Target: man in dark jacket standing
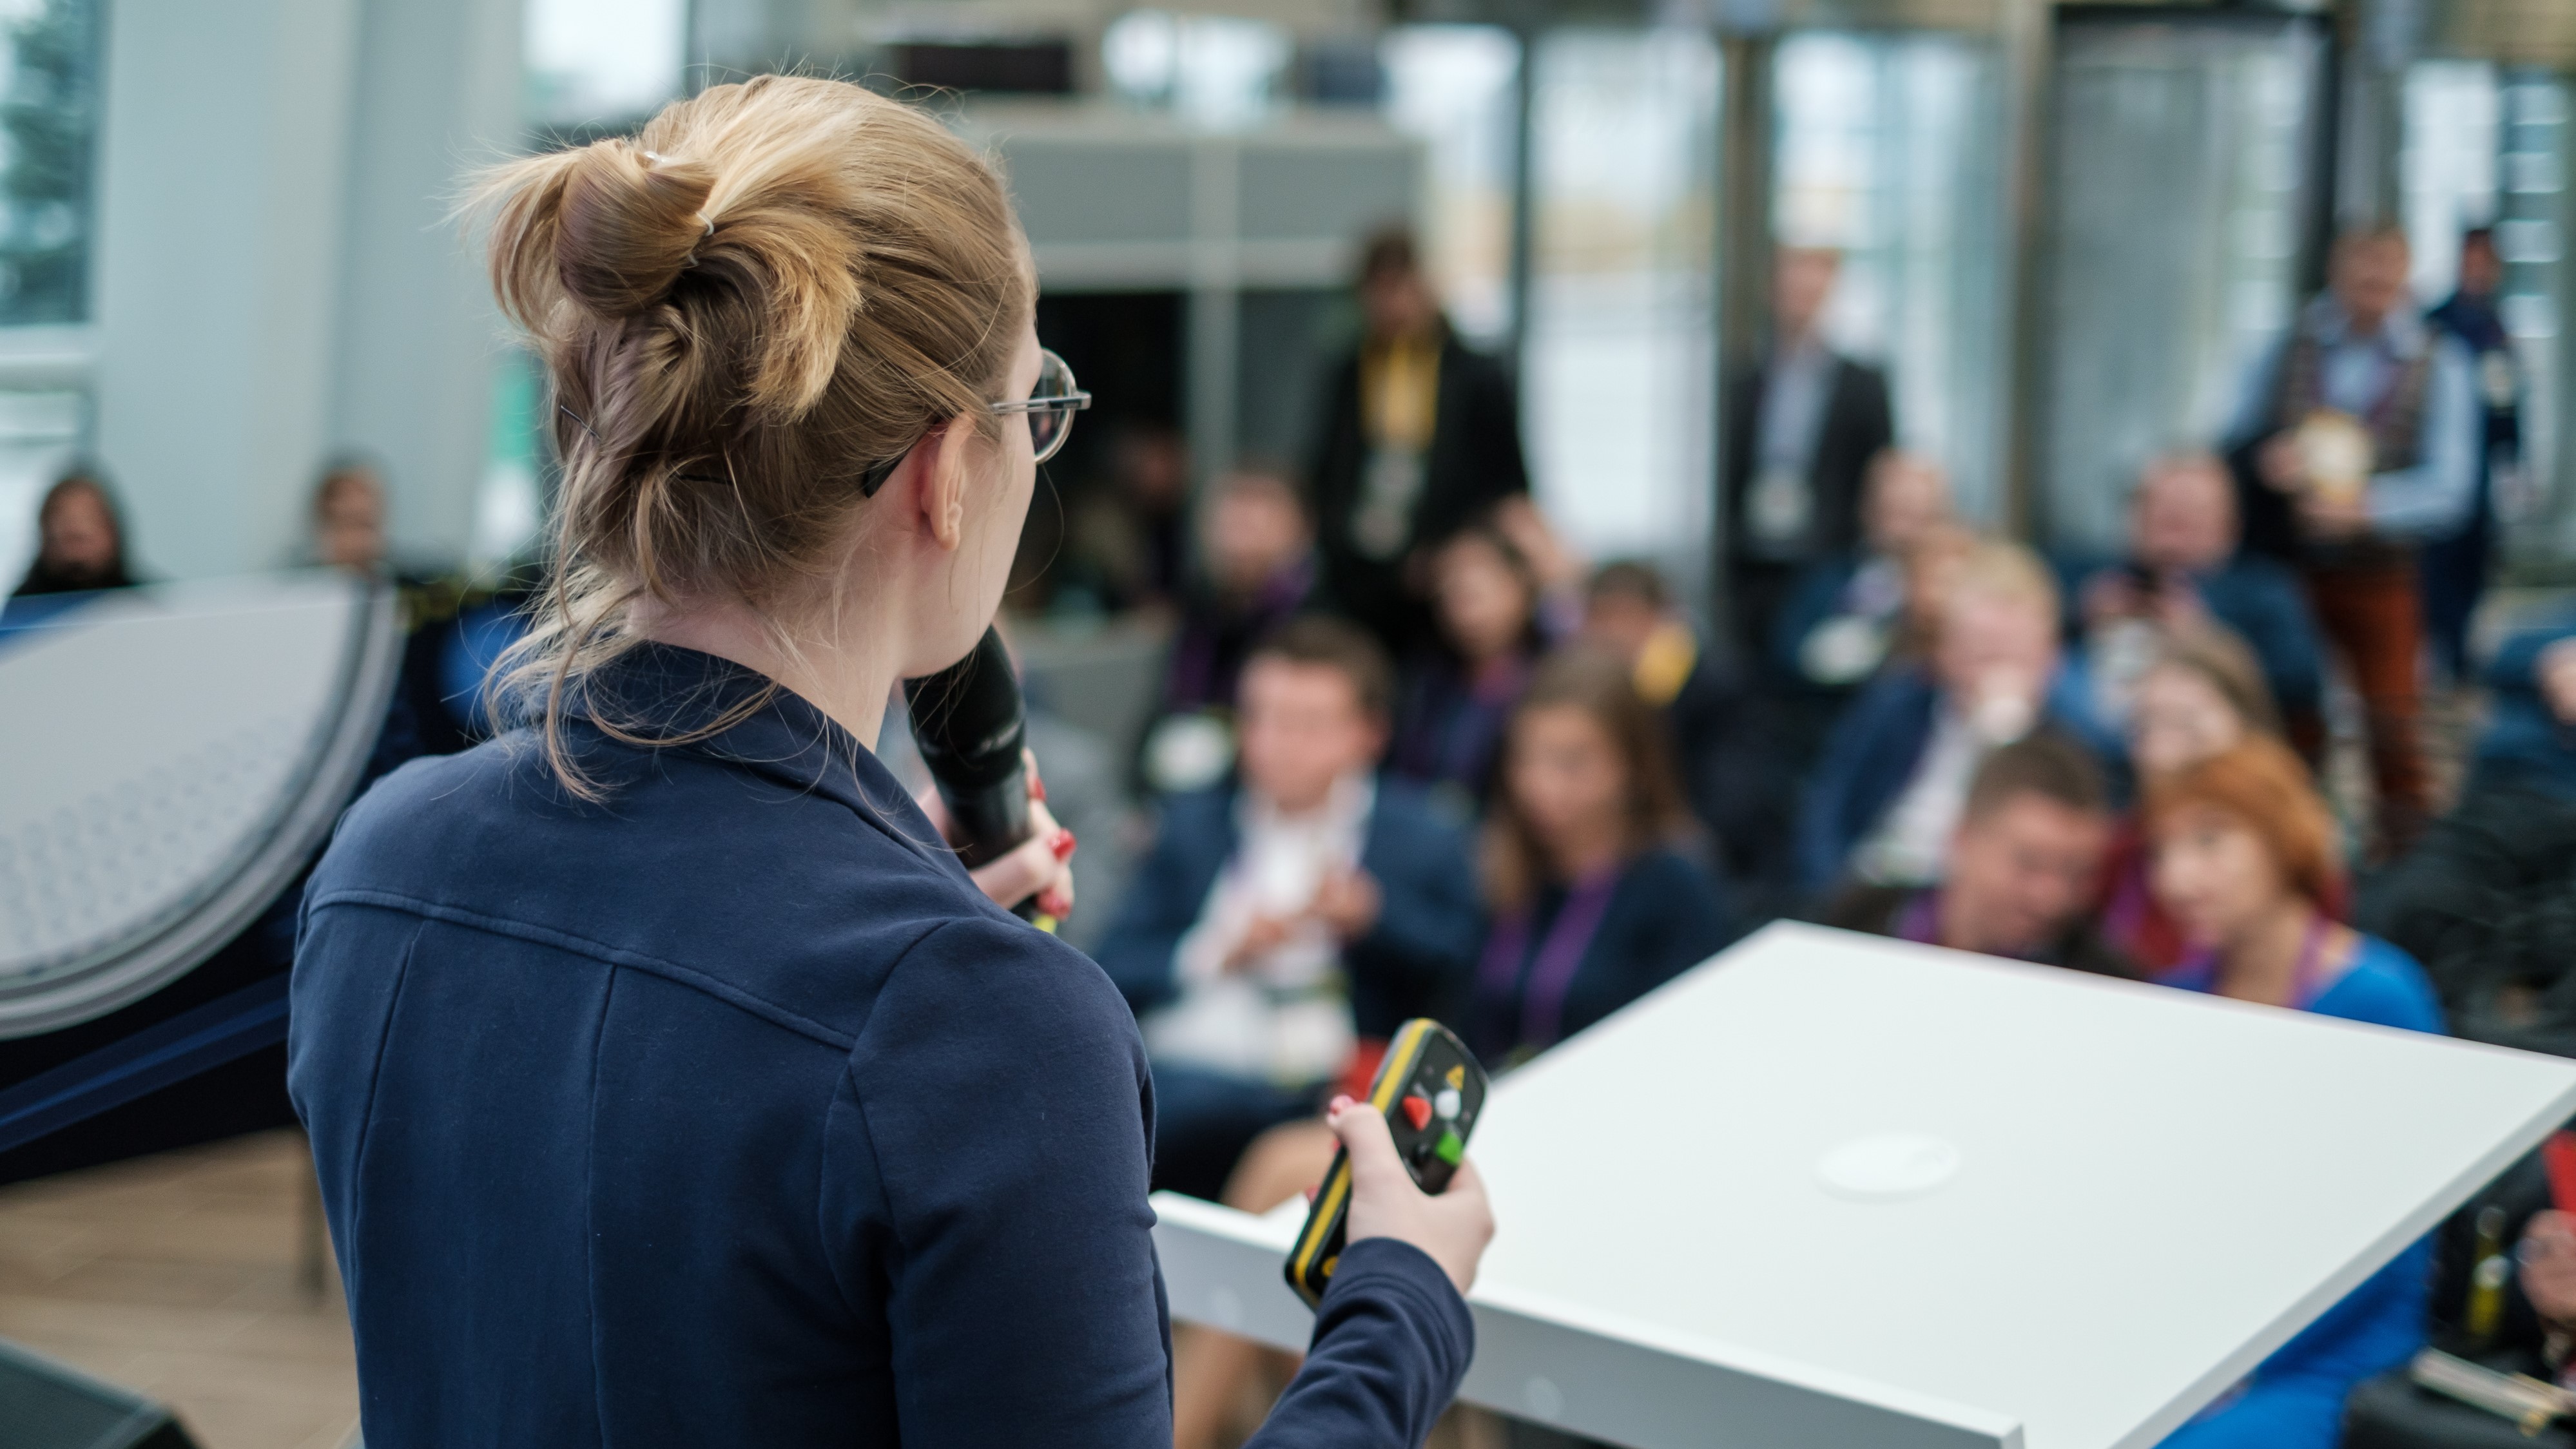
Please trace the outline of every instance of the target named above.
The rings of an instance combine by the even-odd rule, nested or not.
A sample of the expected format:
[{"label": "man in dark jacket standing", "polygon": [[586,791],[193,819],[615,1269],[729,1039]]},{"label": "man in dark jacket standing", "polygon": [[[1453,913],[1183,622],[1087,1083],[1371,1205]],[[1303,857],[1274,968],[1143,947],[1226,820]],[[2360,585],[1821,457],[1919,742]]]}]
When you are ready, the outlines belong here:
[{"label": "man in dark jacket standing", "polygon": [[1399,229],[1374,236],[1364,249],[1358,287],[1366,334],[1332,374],[1310,481],[1324,599],[1337,611],[1366,627],[1399,659],[1428,634],[1428,613],[1407,584],[1407,563],[1418,548],[1441,540],[1503,497],[1528,493],[1515,384],[1499,362],[1460,343],[1443,316],[1410,234]]},{"label": "man in dark jacket standing", "polygon": [[1817,248],[1788,248],[1777,257],[1772,287],[1773,337],[1769,356],[1731,376],[1725,391],[1721,475],[1732,622],[1747,659],[1762,659],[1778,612],[1799,572],[1813,561],[1851,552],[1860,544],[1859,504],[1866,467],[1895,438],[1887,383],[1883,373],[1831,351],[1820,333],[1822,314],[1839,272],[1839,253]]}]

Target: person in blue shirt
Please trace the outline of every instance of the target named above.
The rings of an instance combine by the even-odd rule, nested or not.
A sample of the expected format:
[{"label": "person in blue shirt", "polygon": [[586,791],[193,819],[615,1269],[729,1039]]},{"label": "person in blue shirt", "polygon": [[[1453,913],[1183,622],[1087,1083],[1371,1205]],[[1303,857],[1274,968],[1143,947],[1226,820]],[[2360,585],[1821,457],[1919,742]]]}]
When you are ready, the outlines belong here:
[{"label": "person in blue shirt", "polygon": [[1464,970],[1479,920],[1466,844],[1413,786],[1375,773],[1385,738],[1391,672],[1373,638],[1353,625],[1317,615],[1295,619],[1252,648],[1237,694],[1239,766],[1231,784],[1166,800],[1152,849],[1131,883],[1096,957],[1139,1016],[1156,1080],[1156,1184],[1214,1200],[1245,1146],[1264,1129],[1312,1114],[1337,1078],[1364,1088],[1379,1053],[1405,1019],[1433,1013],[1442,987]]},{"label": "person in blue shirt", "polygon": [[[2159,981],[2187,989],[2384,1026],[2434,1033],[2445,1030],[2440,1005],[2422,970],[2402,949],[2344,926],[2325,905],[2342,896],[2335,820],[2296,755],[2277,741],[2258,737],[2151,784],[2143,809],[2153,889],[2196,948],[2194,955]],[[2424,1341],[2431,1248],[2429,1239],[2411,1246],[2264,1361],[2242,1385],[2164,1442],[2172,1449],[2332,1449],[2346,1398],[2359,1383],[2405,1362]]]},{"label": "person in blue shirt", "polygon": [[[1030,256],[997,173],[933,118],[844,82],[770,75],[672,103],[637,133],[512,162],[486,181],[496,291],[550,370],[562,476],[548,582],[508,680],[522,726],[462,754],[412,762],[377,784],[346,816],[307,890],[292,986],[288,1088],[308,1131],[355,1335],[365,1440],[378,1449],[442,1446],[1169,1446],[1169,1329],[1146,1201],[1156,1092],[1130,1012],[1098,966],[1000,905],[1064,891],[1069,841],[1031,790],[1035,836],[970,873],[871,752],[893,687],[960,660],[990,626],[1042,461],[1088,398],[1036,339]],[[1436,1199],[1414,1189],[1380,1117],[1345,1099],[1327,1110],[1356,1167],[1348,1247],[1318,1312],[1310,1357],[1255,1445],[1418,1445],[1466,1369],[1473,1331],[1462,1297],[1493,1225],[1473,1171]]]},{"label": "person in blue shirt", "polygon": [[1815,898],[1851,879],[1875,885],[1910,887],[1934,884],[1975,771],[1989,751],[2050,725],[2091,747],[2108,764],[2121,758],[2122,744],[2096,718],[2083,669],[2060,654],[2058,594],[2047,566],[2016,544],[1978,543],[1949,573],[1931,615],[1936,621],[1928,660],[1887,669],[1854,697],[1828,738],[1799,812],[1794,843],[1800,887]]}]

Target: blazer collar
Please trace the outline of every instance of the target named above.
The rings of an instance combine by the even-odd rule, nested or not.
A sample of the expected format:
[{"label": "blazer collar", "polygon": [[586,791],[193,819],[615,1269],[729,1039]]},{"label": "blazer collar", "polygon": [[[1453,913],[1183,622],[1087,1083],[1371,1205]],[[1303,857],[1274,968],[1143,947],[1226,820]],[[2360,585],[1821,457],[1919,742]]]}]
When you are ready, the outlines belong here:
[{"label": "blazer collar", "polygon": [[[629,749],[669,749],[723,762],[795,791],[830,798],[920,857],[966,878],[963,868],[898,779],[854,736],[804,697],[747,667],[700,651],[651,642],[635,646],[586,680],[566,708],[569,716],[649,742]],[[657,747],[648,741],[691,735],[712,728],[714,734]]]}]

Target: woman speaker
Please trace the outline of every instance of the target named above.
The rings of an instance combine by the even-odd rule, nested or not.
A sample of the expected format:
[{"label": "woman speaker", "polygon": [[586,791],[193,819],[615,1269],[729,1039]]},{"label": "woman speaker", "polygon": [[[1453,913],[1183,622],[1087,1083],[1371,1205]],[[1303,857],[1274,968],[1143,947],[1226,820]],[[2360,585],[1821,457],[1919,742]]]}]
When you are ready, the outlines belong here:
[{"label": "woman speaker", "polygon": [[[550,366],[564,473],[541,616],[506,677],[519,726],[484,747],[402,769],[352,807],[308,889],[293,991],[290,1090],[309,1129],[354,1323],[369,1446],[1169,1445],[1168,1333],[1146,1202],[1152,1084],[1132,1019],[1100,969],[999,904],[1064,892],[1056,829],[970,875],[871,753],[891,687],[959,660],[993,618],[1040,461],[1071,423],[1072,379],[1034,337],[1031,257],[994,170],[934,122],[851,84],[771,76],[674,103],[639,134],[513,163],[487,181],[495,289]],[[1417,1444],[1467,1365],[1471,1328],[1460,1296],[1492,1228],[1473,1172],[1438,1199],[1416,1191],[1373,1112],[1339,1103],[1334,1126],[1359,1165],[1350,1246],[1318,1315],[1312,1353],[1259,1443]]]}]

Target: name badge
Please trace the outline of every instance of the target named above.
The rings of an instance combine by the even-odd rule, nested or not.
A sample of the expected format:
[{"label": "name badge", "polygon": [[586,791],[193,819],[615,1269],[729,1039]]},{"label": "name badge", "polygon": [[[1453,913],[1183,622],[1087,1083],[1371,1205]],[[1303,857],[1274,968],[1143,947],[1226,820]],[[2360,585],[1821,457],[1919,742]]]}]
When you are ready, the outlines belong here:
[{"label": "name badge", "polygon": [[1808,478],[1795,470],[1774,467],[1759,473],[1747,498],[1746,523],[1754,541],[1774,548],[1804,543],[1813,518],[1813,492]]},{"label": "name badge", "polygon": [[1352,522],[1353,542],[1364,556],[1382,562],[1400,555],[1411,536],[1414,511],[1425,482],[1425,454],[1420,450],[1381,447],[1371,450],[1364,466],[1361,494]]}]

